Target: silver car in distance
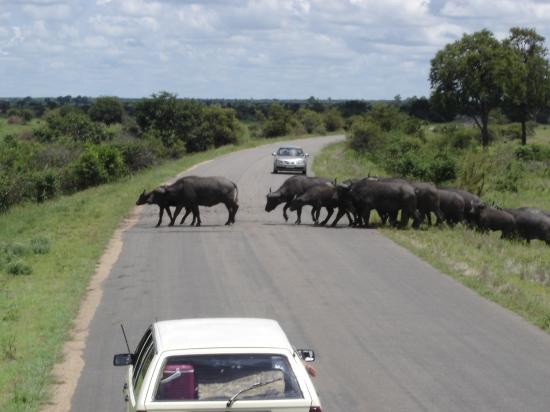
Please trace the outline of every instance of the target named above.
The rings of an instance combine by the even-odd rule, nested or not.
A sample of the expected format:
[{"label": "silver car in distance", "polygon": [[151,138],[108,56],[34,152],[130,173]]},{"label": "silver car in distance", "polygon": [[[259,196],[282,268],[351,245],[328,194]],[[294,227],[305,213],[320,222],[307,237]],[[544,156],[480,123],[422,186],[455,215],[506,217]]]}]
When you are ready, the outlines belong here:
[{"label": "silver car in distance", "polygon": [[278,173],[282,171],[296,171],[306,175],[307,169],[307,159],[310,154],[305,153],[302,148],[295,146],[285,146],[280,148],[271,154],[274,158],[273,169],[273,173]]}]

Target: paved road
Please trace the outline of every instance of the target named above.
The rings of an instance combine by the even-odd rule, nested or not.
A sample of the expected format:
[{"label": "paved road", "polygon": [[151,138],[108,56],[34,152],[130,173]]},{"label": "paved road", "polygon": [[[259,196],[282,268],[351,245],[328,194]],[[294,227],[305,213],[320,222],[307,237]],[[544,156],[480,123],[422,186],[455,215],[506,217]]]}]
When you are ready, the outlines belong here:
[{"label": "paved road", "polygon": [[[277,188],[287,176],[269,174],[275,144],[224,156],[193,170],[193,174],[226,176],[238,183],[240,203],[236,226],[230,228],[223,226],[227,216],[224,206],[201,210],[204,226],[199,228],[185,226],[153,228],[157,218],[157,207],[145,207],[137,224],[125,234],[123,251],[104,286],[103,299],[92,322],[85,355],[86,364],[73,399],[73,412],[122,411],[124,404],[121,394],[123,369],[111,367],[113,353],[126,351],[118,324],[125,323],[132,346],[149,323],[157,319],[217,316],[252,316],[278,319],[296,347],[314,347],[318,356],[316,385],[326,412],[403,411],[550,411],[550,337],[513,314],[481,298],[373,230],[341,228],[330,229],[311,226],[307,209],[301,226],[284,223],[280,207],[268,215],[264,210],[265,196],[270,187]],[[335,137],[299,141],[309,153],[314,153]]]}]

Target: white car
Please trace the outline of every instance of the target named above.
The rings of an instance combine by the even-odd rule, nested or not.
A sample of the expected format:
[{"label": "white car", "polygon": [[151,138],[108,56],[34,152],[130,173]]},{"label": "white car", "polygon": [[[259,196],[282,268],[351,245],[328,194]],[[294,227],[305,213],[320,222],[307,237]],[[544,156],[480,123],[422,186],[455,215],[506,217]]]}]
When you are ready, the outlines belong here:
[{"label": "white car", "polygon": [[316,359],[312,350],[295,350],[278,323],[274,320],[250,318],[206,318],[164,321],[156,322],[148,328],[134,352],[115,355],[113,362],[115,366],[129,365],[124,391],[128,411],[177,411],[186,412],[203,411],[296,412],[321,412],[321,404],[304,363]]},{"label": "white car", "polygon": [[306,174],[307,170],[307,162],[309,154],[305,153],[302,148],[295,146],[282,146],[277,151],[272,153],[272,156],[274,156],[273,171],[275,174],[281,171],[297,171]]}]

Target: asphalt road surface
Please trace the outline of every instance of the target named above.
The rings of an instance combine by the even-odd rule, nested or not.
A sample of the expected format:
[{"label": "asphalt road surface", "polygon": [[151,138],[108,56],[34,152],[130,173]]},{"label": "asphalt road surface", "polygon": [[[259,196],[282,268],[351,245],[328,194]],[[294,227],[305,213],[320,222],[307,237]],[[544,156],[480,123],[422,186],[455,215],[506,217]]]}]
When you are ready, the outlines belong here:
[{"label": "asphalt road surface", "polygon": [[[273,144],[224,156],[195,168],[191,174],[227,176],[238,184],[240,208],[233,227],[223,226],[228,216],[225,207],[201,208],[202,227],[176,226],[155,228],[158,212],[157,206],[144,206],[138,223],[124,234],[122,253],[103,286],[104,294],[91,325],[85,353],[85,365],[72,401],[73,412],[121,411],[125,408],[121,392],[125,369],[112,367],[112,354],[126,351],[119,324],[124,322],[132,348],[149,324],[157,319],[204,317],[266,317],[278,320],[296,347],[313,348],[317,355],[315,384],[326,412],[405,411],[550,411],[550,337],[514,314],[480,297],[373,230],[347,228],[345,217],[336,229],[312,226],[308,207],[304,211],[301,226],[293,225],[294,212],[288,224],[283,220],[281,206],[269,214],[264,211],[266,194],[271,186],[274,191],[289,175],[271,175]],[[296,141],[311,155],[338,136]]]}]

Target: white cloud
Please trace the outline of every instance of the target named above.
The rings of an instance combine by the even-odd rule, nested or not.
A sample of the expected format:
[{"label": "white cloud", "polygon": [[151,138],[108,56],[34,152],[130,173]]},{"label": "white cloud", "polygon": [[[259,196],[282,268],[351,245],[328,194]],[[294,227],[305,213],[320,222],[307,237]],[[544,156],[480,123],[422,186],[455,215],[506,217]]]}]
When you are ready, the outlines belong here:
[{"label": "white cloud", "polygon": [[23,5],[22,10],[29,15],[35,19],[43,19],[62,20],[71,17],[71,13],[72,11],[70,5],[61,3],[42,2],[42,3],[29,4]]}]

